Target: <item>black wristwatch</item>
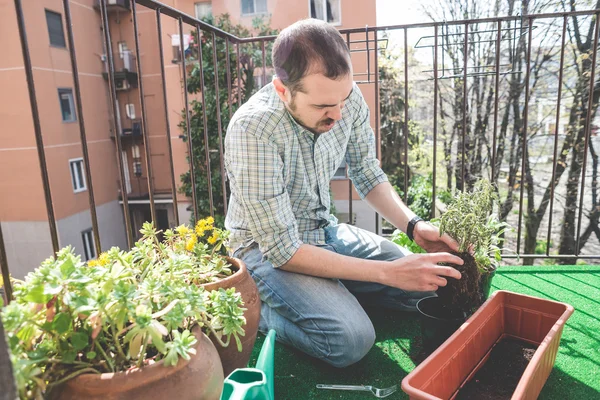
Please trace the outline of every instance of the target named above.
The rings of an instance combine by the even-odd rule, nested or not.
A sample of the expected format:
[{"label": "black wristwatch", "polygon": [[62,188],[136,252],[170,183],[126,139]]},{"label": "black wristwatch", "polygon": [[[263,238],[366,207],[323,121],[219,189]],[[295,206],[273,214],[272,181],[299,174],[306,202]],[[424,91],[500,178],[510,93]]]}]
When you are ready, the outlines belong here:
[{"label": "black wristwatch", "polygon": [[408,223],[407,229],[406,233],[408,237],[411,241],[414,241],[414,235],[413,237],[414,228],[417,223],[421,221],[423,221],[423,219],[418,216],[414,216]]}]

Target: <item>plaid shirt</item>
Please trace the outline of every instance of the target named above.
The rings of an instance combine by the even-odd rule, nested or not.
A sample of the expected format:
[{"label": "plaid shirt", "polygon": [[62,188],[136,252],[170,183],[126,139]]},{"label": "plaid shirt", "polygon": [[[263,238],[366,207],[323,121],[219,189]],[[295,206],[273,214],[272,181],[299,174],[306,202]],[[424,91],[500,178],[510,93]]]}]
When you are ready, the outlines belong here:
[{"label": "plaid shirt", "polygon": [[369,124],[369,109],[356,83],[342,111],[342,119],[335,124],[331,131],[317,136],[297,124],[286,109],[271,83],[257,93],[236,112],[229,124],[225,140],[225,166],[230,183],[231,195],[225,225],[231,232],[231,245],[234,250],[257,243],[265,258],[276,267],[284,265],[295,253],[302,243],[317,245],[326,243],[323,227],[337,224],[337,219],[330,214],[330,180],[345,158],[348,165],[349,176],[362,199],[378,184],[388,180],[376,158],[374,134]]}]

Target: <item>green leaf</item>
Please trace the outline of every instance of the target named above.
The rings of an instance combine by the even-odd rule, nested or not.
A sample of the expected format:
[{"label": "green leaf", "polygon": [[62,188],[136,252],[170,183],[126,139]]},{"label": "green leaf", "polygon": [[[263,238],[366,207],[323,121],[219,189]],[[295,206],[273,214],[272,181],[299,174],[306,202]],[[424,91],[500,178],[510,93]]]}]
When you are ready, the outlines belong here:
[{"label": "green leaf", "polygon": [[176,366],[178,361],[178,356],[177,351],[173,348],[171,348],[169,352],[166,356],[164,360],[165,367],[166,366]]},{"label": "green leaf", "polygon": [[38,304],[45,304],[53,297],[45,293],[44,285],[39,285],[34,287],[22,298],[26,301]]},{"label": "green leaf", "polygon": [[24,328],[19,331],[16,336],[23,342],[25,343],[29,343],[33,337],[33,336],[35,332],[35,327],[32,325],[25,325]]},{"label": "green leaf", "polygon": [[72,335],[71,339],[71,343],[73,346],[75,350],[81,350],[88,346],[89,339],[87,334],[83,332],[76,332]]},{"label": "green leaf", "polygon": [[74,362],[76,358],[77,354],[78,353],[74,350],[68,350],[63,353],[62,362],[68,364],[70,364]]},{"label": "green leaf", "polygon": [[69,277],[75,270],[75,266],[74,266],[72,257],[67,257],[64,261],[60,266],[60,270],[64,277]]},{"label": "green leaf", "polygon": [[90,351],[86,353],[86,358],[89,360],[95,359],[97,355],[97,353],[93,351]]},{"label": "green leaf", "polygon": [[242,352],[242,344],[240,339],[237,334],[233,334],[235,340],[237,345],[238,352]]},{"label": "green leaf", "polygon": [[58,284],[54,283],[48,283],[44,285],[44,294],[50,295],[52,296],[56,295],[61,292],[62,288],[62,286]]},{"label": "green leaf", "polygon": [[51,331],[53,329],[52,325],[52,321],[45,321],[41,326],[42,329],[46,331]]},{"label": "green leaf", "polygon": [[162,338],[162,336],[158,331],[157,329],[151,326],[147,329],[152,339],[152,342],[157,349],[157,350],[163,354],[167,351],[165,343]]},{"label": "green leaf", "polygon": [[129,344],[129,356],[134,359],[138,359],[140,355],[140,351],[145,334],[140,333],[134,336]]},{"label": "green leaf", "polygon": [[71,319],[68,313],[58,313],[55,317],[52,323],[52,329],[55,330],[58,334],[62,334],[67,332],[70,329],[71,325]]}]

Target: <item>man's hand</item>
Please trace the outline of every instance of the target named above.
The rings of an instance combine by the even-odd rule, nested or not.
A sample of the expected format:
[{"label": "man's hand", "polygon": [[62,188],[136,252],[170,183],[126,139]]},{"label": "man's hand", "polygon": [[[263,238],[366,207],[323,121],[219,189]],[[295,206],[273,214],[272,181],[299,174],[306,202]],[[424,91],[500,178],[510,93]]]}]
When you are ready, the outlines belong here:
[{"label": "man's hand", "polygon": [[418,245],[429,253],[448,252],[454,251],[458,253],[459,247],[458,243],[447,234],[441,236],[438,228],[424,221],[415,224],[413,234],[414,240]]},{"label": "man's hand", "polygon": [[384,285],[396,287],[408,291],[435,291],[441,286],[446,286],[447,282],[446,277],[451,277],[457,279],[461,278],[460,272],[451,267],[437,265],[440,263],[449,263],[461,265],[465,262],[462,259],[451,254],[442,252],[443,253],[423,254],[413,254],[388,263],[382,270],[378,281]]}]

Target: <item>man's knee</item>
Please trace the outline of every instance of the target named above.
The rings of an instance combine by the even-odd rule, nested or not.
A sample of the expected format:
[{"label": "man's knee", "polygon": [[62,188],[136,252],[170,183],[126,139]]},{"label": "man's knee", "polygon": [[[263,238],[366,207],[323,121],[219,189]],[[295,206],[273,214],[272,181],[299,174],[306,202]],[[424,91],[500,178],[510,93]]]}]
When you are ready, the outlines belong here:
[{"label": "man's knee", "polygon": [[354,323],[350,321],[344,321],[339,324],[337,328],[326,335],[326,343],[319,343],[318,347],[322,352],[320,359],[336,367],[346,367],[360,361],[371,349],[375,341],[375,330],[370,320],[365,316],[363,319]]}]

